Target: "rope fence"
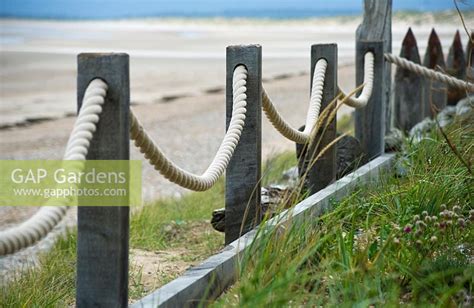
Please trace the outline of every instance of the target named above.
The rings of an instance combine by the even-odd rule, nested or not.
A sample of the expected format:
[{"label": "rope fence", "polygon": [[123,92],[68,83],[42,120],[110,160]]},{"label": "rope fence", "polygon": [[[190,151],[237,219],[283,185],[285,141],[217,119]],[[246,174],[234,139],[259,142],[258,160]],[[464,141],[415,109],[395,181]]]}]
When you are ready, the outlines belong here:
[{"label": "rope fence", "polygon": [[[233,110],[230,125],[214,158],[207,170],[201,175],[196,175],[182,169],[170,160],[148,134],[134,114],[130,109],[130,136],[140,150],[149,161],[151,165],[170,181],[184,188],[196,191],[204,191],[210,189],[224,173],[239,141],[245,123],[246,111],[247,69],[243,65],[236,67],[233,77]],[[95,79],[90,84],[86,92],[83,104],[66,147],[64,160],[85,160],[102,108],[108,85],[100,79]],[[269,120],[281,135],[288,139],[297,143],[304,144],[308,142],[319,118],[327,64],[327,60],[321,59],[316,62],[313,78],[313,84],[308,111],[306,117],[306,123],[304,131],[300,131],[292,127],[279,113],[263,87],[262,88],[262,108]],[[0,255],[7,255],[32,245],[43,238],[61,221],[67,210],[67,206],[49,206],[45,205],[36,214],[20,225],[0,232]],[[427,78],[431,78],[457,88],[474,92],[474,85],[470,83],[422,66],[400,57],[386,52],[383,57],[389,62]],[[341,100],[347,105],[356,109],[363,108],[368,104],[372,93],[374,78],[374,56],[373,52],[367,52],[364,57],[364,81],[361,94],[357,97],[348,96],[342,92]]]},{"label": "rope fence", "polygon": [[[303,131],[295,129],[278,111],[274,103],[263,86],[261,72],[261,47],[257,45],[229,46],[227,50],[227,89],[226,94],[227,116],[227,129],[219,148],[208,168],[200,175],[184,170],[167,157],[143,126],[129,106],[129,70],[128,54],[84,54],[79,60],[79,84],[87,84],[86,89],[78,87],[78,94],[83,93],[82,105],[67,144],[63,159],[83,161],[87,159],[129,159],[129,144],[131,139],[152,166],[168,180],[182,187],[196,191],[209,190],[226,172],[226,244],[230,243],[259,223],[263,215],[260,211],[261,151],[261,112],[265,113],[269,121],[282,136],[313,151],[310,156],[315,157],[323,151],[313,136],[321,133],[322,146],[332,146],[336,137],[335,122],[327,124],[328,132],[319,129],[320,113],[330,108],[329,103],[338,100],[355,109],[355,130],[366,158],[370,160],[384,153],[385,124],[391,78],[389,63],[410,71],[421,77],[441,82],[453,88],[474,92],[474,84],[420,65],[402,57],[393,55],[386,47],[386,41],[379,39],[366,40],[358,37],[356,51],[356,83],[360,85],[360,95],[346,94],[337,85],[337,45],[313,45],[311,56],[312,66],[310,98]],[[85,209],[79,207],[78,232],[78,280],[77,303],[80,307],[96,301],[98,292],[108,284],[114,284],[106,298],[115,298],[114,303],[118,306],[126,305],[128,280],[128,248],[129,216],[128,207],[93,208]],[[61,221],[68,209],[68,204],[57,206],[48,202],[36,214],[20,225],[0,232],[0,256],[11,254],[30,246],[42,239]],[[335,180],[335,151],[326,153],[321,161],[313,162],[311,167],[316,175],[311,177],[316,191]],[[113,149],[106,149],[111,140],[118,140]],[[103,272],[99,273],[89,270],[91,266]],[[113,257],[107,261],[103,257],[110,253]],[[96,145],[90,145],[93,138],[98,140]],[[101,121],[104,117],[108,120],[107,124]],[[116,105],[107,106],[106,101]],[[384,14],[373,14],[379,18]],[[106,125],[116,125],[109,129]],[[98,125],[105,125],[99,130]]]}]

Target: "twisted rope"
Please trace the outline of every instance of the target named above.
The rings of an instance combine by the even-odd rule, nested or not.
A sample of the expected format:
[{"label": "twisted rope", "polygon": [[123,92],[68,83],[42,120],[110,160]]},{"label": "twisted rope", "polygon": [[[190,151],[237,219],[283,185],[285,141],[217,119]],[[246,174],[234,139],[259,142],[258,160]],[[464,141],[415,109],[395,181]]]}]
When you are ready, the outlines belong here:
[{"label": "twisted rope", "polygon": [[[107,85],[104,81],[95,78],[88,86],[85,92],[82,106],[69,139],[63,160],[85,160],[91,140],[95,131],[106,95]],[[0,232],[0,255],[7,255],[32,245],[46,236],[61,220],[64,216],[68,208],[67,206],[50,206],[55,202],[49,199],[43,207],[31,217],[20,225],[11,228]],[[80,169],[83,164],[78,164],[73,167]]]},{"label": "twisted rope", "polygon": [[318,120],[321,106],[321,102],[324,85],[325,74],[328,62],[324,59],[319,59],[316,64],[314,72],[310,102],[307,114],[305,128],[303,132],[293,128],[293,127],[284,120],[277,110],[263,87],[262,96],[262,106],[266,115],[269,120],[277,130],[279,132],[285,137],[295,142],[302,144],[306,143],[309,140],[311,133],[316,125]]},{"label": "twisted rope", "polygon": [[356,109],[365,107],[367,104],[371,96],[373,88],[374,74],[374,54],[371,52],[367,52],[364,57],[364,79],[363,83],[364,85],[361,94],[357,97],[351,97],[350,95],[346,95],[340,88],[339,90],[343,103]]},{"label": "twisted rope", "polygon": [[429,78],[435,79],[442,82],[446,83],[450,86],[474,92],[474,84],[456,78],[424,67],[406,59],[389,53],[385,53],[384,56],[387,61],[403,68],[411,71],[419,75]]},{"label": "twisted rope", "polygon": [[196,175],[184,170],[168,159],[160,148],[154,142],[144,129],[132,111],[130,113],[130,129],[131,139],[135,141],[135,144],[155,168],[166,178],[170,181],[186,188],[197,191],[203,191],[212,187],[224,172],[231,158],[238,143],[245,123],[246,105],[246,91],[247,69],[241,65],[234,70],[233,79],[233,109],[229,127],[215,157],[205,172],[201,175]]}]

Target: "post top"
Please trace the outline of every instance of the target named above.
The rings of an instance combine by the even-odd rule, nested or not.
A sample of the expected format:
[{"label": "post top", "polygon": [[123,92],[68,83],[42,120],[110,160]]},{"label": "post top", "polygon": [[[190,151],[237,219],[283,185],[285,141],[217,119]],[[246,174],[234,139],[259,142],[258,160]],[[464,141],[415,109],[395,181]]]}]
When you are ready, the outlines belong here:
[{"label": "post top", "polygon": [[89,52],[85,53],[79,53],[77,57],[81,59],[86,58],[91,58],[110,57],[124,57],[129,58],[129,56],[127,53],[123,53],[107,52],[109,53],[94,52],[90,53]]},{"label": "post top", "polygon": [[261,45],[259,44],[241,44],[237,45],[231,45],[227,46],[227,49],[232,49],[249,48],[254,48],[261,49]]}]

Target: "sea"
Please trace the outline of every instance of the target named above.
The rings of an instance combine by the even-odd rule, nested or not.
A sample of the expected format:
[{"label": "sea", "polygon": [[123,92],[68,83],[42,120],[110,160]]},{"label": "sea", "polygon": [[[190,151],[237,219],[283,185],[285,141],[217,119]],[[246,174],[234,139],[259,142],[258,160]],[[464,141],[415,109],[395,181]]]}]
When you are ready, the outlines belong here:
[{"label": "sea", "polygon": [[[220,17],[227,18],[258,18],[281,19],[299,19],[315,17],[346,16],[361,14],[364,5],[362,0],[237,0],[118,0],[0,0],[0,18],[15,18],[77,20],[147,18],[161,17],[206,18]],[[456,9],[452,0],[393,0],[393,7],[394,11],[400,10],[420,12],[449,10]],[[457,0],[461,9],[473,9],[473,0]]]}]

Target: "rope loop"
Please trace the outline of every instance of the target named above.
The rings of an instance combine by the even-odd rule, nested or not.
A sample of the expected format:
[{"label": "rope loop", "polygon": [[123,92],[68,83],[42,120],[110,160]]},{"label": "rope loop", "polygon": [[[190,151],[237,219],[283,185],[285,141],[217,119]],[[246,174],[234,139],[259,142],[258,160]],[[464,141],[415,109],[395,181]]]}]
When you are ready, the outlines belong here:
[{"label": "rope loop", "polygon": [[374,54],[371,52],[367,52],[364,56],[364,77],[363,86],[361,94],[357,97],[353,97],[350,95],[346,95],[339,87],[339,90],[341,97],[343,103],[349,106],[357,109],[362,108],[366,106],[372,94],[373,89],[374,73]]}]

